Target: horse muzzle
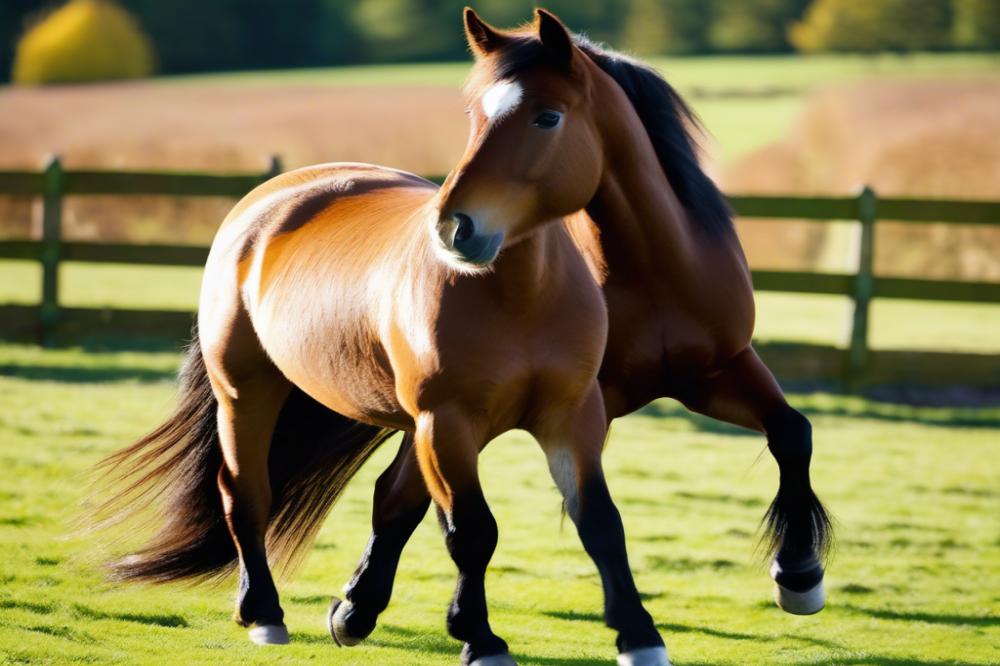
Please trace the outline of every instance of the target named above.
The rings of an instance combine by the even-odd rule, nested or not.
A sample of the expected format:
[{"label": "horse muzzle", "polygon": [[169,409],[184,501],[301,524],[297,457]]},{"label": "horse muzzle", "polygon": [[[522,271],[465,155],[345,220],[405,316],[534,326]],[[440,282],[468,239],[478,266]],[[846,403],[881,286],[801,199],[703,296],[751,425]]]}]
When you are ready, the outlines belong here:
[{"label": "horse muzzle", "polygon": [[472,265],[483,266],[490,264],[496,259],[504,240],[505,235],[503,231],[484,233],[470,216],[463,213],[455,213],[441,219],[437,225],[437,233],[444,247],[461,261]]}]

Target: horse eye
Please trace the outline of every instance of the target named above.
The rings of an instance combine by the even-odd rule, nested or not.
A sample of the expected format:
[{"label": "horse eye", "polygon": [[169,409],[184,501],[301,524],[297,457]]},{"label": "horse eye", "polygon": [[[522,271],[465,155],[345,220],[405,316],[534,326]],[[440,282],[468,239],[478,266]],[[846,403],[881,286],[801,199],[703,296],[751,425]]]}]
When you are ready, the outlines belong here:
[{"label": "horse eye", "polygon": [[532,125],[543,129],[552,129],[558,125],[562,117],[561,113],[554,111],[543,111],[533,120]]}]

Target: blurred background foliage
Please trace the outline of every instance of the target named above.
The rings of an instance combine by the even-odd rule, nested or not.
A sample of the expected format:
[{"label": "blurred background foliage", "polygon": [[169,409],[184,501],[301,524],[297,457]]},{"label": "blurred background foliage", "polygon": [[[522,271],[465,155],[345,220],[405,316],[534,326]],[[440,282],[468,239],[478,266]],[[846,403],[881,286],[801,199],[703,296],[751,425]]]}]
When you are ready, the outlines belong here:
[{"label": "blurred background foliage", "polygon": [[13,70],[13,78],[17,83],[31,84],[87,81],[97,79],[141,78],[151,75],[154,65],[153,48],[151,42],[129,13],[117,5],[99,0],[76,0],[55,11],[26,34],[19,44]]},{"label": "blurred background foliage", "polygon": [[[117,4],[132,15],[140,30],[121,29],[132,22],[114,11],[110,0],[5,0],[0,5],[0,76],[11,77],[18,61],[17,79],[31,83],[89,78],[101,79],[140,75],[149,69],[152,57],[145,55],[143,32],[152,44],[158,73],[166,74],[208,71],[247,70],[385,62],[458,60],[466,56],[459,11],[469,0],[121,0]],[[576,30],[643,55],[736,53],[835,52],[900,52],[938,50],[995,50],[1000,48],[1000,0],[644,0],[550,0],[544,4]],[[536,3],[531,0],[481,0],[472,4],[489,22],[509,27],[529,19]],[[50,36],[61,31],[74,33],[56,49]],[[55,64],[73,61],[76,67],[69,77]],[[80,48],[94,55],[80,59]]]}]

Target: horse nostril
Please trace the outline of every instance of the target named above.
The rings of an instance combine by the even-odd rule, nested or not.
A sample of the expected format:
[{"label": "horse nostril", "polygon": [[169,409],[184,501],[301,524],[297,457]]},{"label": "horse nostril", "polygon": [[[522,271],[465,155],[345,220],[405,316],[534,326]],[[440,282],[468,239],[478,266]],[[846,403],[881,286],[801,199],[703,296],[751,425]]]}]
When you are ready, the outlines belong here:
[{"label": "horse nostril", "polygon": [[475,231],[474,223],[470,217],[462,213],[455,213],[453,217],[458,223],[454,236],[454,243],[462,243],[472,238]]}]

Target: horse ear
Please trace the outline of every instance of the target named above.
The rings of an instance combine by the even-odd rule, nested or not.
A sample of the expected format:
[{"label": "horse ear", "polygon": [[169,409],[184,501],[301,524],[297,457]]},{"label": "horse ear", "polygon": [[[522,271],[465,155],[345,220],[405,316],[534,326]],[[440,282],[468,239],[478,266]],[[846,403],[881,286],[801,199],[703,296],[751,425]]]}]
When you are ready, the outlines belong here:
[{"label": "horse ear", "polygon": [[567,66],[571,63],[573,55],[573,39],[569,31],[561,21],[553,14],[544,9],[536,8],[535,13],[538,36],[543,45],[556,57],[557,61]]},{"label": "horse ear", "polygon": [[473,8],[466,6],[463,15],[467,41],[470,48],[476,57],[484,56],[497,49],[503,41],[503,36],[495,29],[480,18]]}]

